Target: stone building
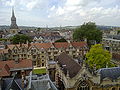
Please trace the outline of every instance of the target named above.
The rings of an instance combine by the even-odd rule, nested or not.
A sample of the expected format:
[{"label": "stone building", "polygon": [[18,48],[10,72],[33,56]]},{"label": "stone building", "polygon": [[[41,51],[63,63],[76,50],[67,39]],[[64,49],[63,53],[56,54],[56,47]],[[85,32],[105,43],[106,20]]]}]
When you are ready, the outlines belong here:
[{"label": "stone building", "polygon": [[10,34],[18,34],[19,29],[16,23],[16,18],[14,13],[14,9],[12,9],[12,14],[11,21],[10,30]]},{"label": "stone building", "polygon": [[102,41],[103,46],[108,50],[113,53],[120,53],[120,40],[116,39],[108,38],[103,38]]},{"label": "stone building", "polygon": [[85,42],[62,42],[58,43],[40,43],[24,44],[8,45],[5,46],[5,48],[0,50],[0,60],[7,60],[8,57],[10,61],[11,60],[14,60],[18,58],[19,59],[31,59],[33,61],[33,65],[36,67],[46,67],[49,62],[47,61],[54,61],[57,56],[64,52],[65,52],[73,58],[76,59],[84,58],[84,56],[87,52],[88,50],[87,43]]},{"label": "stone building", "polygon": [[57,63],[55,65],[55,78],[54,76],[56,84],[59,90],[120,90],[120,67],[106,68],[102,68],[98,70],[93,70],[89,68],[89,66],[84,63],[84,61],[79,63],[74,60],[69,56],[65,53],[63,53],[57,57],[56,60]]}]

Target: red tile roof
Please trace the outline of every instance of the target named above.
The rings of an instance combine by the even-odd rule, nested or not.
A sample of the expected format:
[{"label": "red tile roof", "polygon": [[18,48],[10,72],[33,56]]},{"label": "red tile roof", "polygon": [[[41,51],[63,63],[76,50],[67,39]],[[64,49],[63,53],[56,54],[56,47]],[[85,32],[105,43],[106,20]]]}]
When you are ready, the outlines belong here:
[{"label": "red tile roof", "polygon": [[7,64],[3,64],[1,68],[0,66],[0,76],[10,76],[10,70],[9,72],[10,69],[8,65]]},{"label": "red tile roof", "polygon": [[8,53],[8,49],[0,49],[0,53],[2,54],[3,53]]},{"label": "red tile roof", "polygon": [[87,45],[87,43],[85,42],[71,42],[71,44],[75,47],[86,47]]},{"label": "red tile roof", "polygon": [[19,63],[17,63],[13,60],[4,61],[0,61],[0,76],[9,76],[10,74],[10,70],[13,69],[11,70],[18,69],[22,69],[20,68],[24,69],[28,68],[32,68],[32,60],[28,59],[24,59],[26,60],[20,60]]},{"label": "red tile roof", "polygon": [[32,43],[31,46],[36,46],[38,48],[45,48],[46,49],[52,47],[51,43]]},{"label": "red tile roof", "polygon": [[66,42],[56,42],[58,43],[54,43],[52,44],[56,47],[54,48],[66,48],[70,45]]},{"label": "red tile roof", "polygon": [[[87,43],[86,42],[70,42],[69,44],[68,42],[57,42],[57,43],[33,43],[29,45],[27,44],[21,44],[27,48],[30,48],[30,47],[35,46],[39,49],[41,48],[48,49],[48,48],[51,48],[53,45],[55,48],[68,48],[70,46],[70,44],[74,47],[76,48],[79,48],[79,47],[86,47],[87,46]],[[0,53],[4,51],[4,52],[7,52],[8,49],[12,49],[16,46],[19,48],[20,47],[20,44],[16,44],[16,45],[8,45],[8,49],[3,49],[3,50],[0,50]],[[31,46],[29,47],[29,46]]]}]

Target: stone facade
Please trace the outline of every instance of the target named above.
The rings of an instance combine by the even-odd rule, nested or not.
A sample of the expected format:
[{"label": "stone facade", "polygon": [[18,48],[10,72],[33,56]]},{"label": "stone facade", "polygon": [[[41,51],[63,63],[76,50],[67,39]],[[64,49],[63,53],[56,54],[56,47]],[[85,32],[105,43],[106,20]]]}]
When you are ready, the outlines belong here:
[{"label": "stone facade", "polygon": [[19,29],[16,23],[16,18],[14,14],[14,10],[12,10],[11,25],[10,26],[10,34],[18,34]]},{"label": "stone facade", "polygon": [[120,40],[109,38],[103,38],[102,43],[106,49],[108,49],[110,52],[115,53],[120,53]]},{"label": "stone facade", "polygon": [[[71,57],[65,56],[63,53],[62,56],[61,54],[57,60],[56,58],[57,62],[55,65],[56,67],[55,77],[55,81],[59,90],[120,90],[120,67],[108,68],[103,68],[96,71],[97,70],[92,70],[83,62],[78,64],[72,59],[69,58]],[[75,72],[77,69],[77,73]],[[68,57],[68,59],[65,58]],[[71,73],[72,71],[72,75]],[[62,62],[63,61],[65,62]],[[73,66],[75,67],[72,67]],[[81,68],[78,68],[79,67]]]},{"label": "stone facade", "polygon": [[48,61],[54,61],[55,58],[62,53],[65,52],[73,58],[76,59],[84,58],[84,55],[87,53],[88,49],[86,42],[63,42],[65,43],[61,42],[63,43],[40,43],[26,44],[10,45],[5,46],[5,49],[0,50],[0,58],[1,60],[5,60],[9,59],[10,60],[14,60],[19,58],[20,59],[31,59],[33,61],[33,65],[36,67],[46,67],[48,63]]}]

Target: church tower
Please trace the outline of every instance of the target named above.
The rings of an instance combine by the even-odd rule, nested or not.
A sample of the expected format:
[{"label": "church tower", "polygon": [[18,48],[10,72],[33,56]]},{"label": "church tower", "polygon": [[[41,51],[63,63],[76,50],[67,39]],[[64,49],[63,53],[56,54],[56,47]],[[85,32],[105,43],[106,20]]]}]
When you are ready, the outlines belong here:
[{"label": "church tower", "polygon": [[18,34],[18,31],[19,29],[16,23],[16,18],[14,13],[14,9],[12,9],[12,14],[11,21],[10,30],[10,34]]}]

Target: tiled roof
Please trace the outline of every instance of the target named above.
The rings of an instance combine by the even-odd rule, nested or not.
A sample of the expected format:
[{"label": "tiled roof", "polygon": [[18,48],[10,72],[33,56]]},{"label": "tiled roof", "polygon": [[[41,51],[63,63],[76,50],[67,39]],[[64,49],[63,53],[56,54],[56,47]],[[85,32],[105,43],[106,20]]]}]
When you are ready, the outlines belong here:
[{"label": "tiled roof", "polygon": [[111,78],[109,79],[114,80],[118,78],[119,76],[120,78],[120,67],[115,67],[111,68],[103,68],[99,70],[98,69],[98,73],[100,73],[101,79],[102,80],[105,78]]},{"label": "tiled roof", "polygon": [[35,46],[39,49],[40,48],[45,48],[46,49],[52,47],[51,43],[35,43],[31,44],[31,46]]},{"label": "tiled roof", "polygon": [[3,81],[2,88],[5,88],[1,90],[11,90],[9,89],[16,90],[23,90],[22,85],[22,79],[18,79],[18,78],[13,77],[11,78],[3,78]]},{"label": "tiled roof", "polygon": [[66,42],[59,42],[57,43],[53,43],[53,45],[57,48],[66,48],[70,45]]},{"label": "tiled roof", "polygon": [[28,68],[32,68],[32,60],[26,59],[24,60],[20,60],[19,63],[18,63],[13,60],[4,61],[0,61],[0,70],[1,68],[0,72],[0,76],[9,76],[10,75],[10,71],[9,70],[19,69],[23,68],[22,69]]},{"label": "tiled roof", "polygon": [[71,44],[75,47],[86,47],[87,45],[87,43],[85,42],[71,42]]},{"label": "tiled roof", "polygon": [[2,66],[1,64],[0,71],[0,76],[10,76],[10,70],[9,72],[10,69],[8,65],[7,64],[3,64]]},{"label": "tiled roof", "polygon": [[0,50],[0,53],[4,53],[2,52],[7,53],[8,51],[8,49],[12,49],[11,50],[16,46],[17,46],[18,50],[20,46],[26,46],[24,47],[29,48],[33,46],[37,47],[38,49],[42,48],[47,49],[51,48],[53,46],[56,48],[67,48],[71,45],[76,48],[83,47],[87,47],[87,43],[85,42],[69,42],[71,43],[65,42],[59,42],[55,43],[34,43],[27,45],[29,44],[20,44],[22,45],[18,44],[12,45],[7,45],[8,48],[6,49],[4,49]]},{"label": "tiled roof", "polygon": [[65,74],[66,75],[68,71],[69,73],[70,78],[72,78],[77,75],[81,68],[80,64],[79,64],[65,53],[63,53],[59,55],[56,59],[57,62],[58,60],[58,65],[59,63],[60,67],[62,67]]},{"label": "tiled roof", "polygon": [[2,54],[3,53],[8,53],[8,49],[0,49],[0,53]]}]

